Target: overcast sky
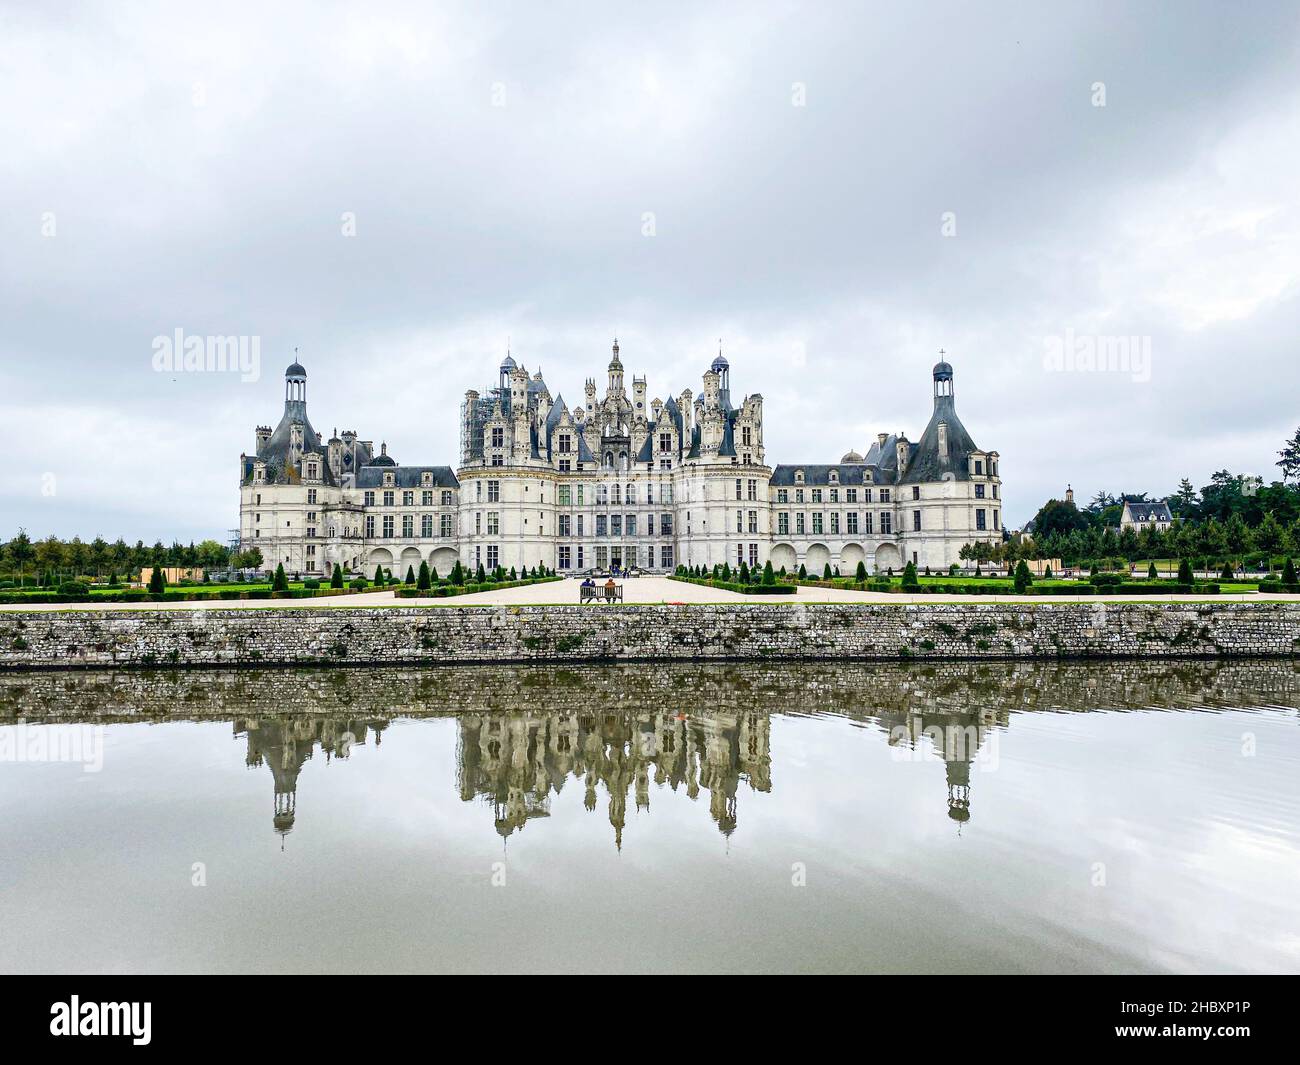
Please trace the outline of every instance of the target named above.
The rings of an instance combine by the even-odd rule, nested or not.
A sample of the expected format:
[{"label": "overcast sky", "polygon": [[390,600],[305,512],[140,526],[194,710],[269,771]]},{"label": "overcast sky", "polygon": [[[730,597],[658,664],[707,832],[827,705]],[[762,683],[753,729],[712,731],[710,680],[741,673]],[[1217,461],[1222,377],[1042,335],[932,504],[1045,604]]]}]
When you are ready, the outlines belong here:
[{"label": "overcast sky", "polygon": [[[573,406],[588,375],[601,381],[616,332],[627,372],[648,375],[651,397],[696,390],[722,339],[735,394],[764,394],[768,462],[832,462],[886,430],[919,435],[930,415],[930,370],[942,347],[955,367],[958,410],[978,445],[1001,453],[1008,525],[1019,525],[1070,481],[1078,493],[1172,490],[1183,475],[1202,486],[1218,468],[1276,476],[1275,451],[1297,426],[1300,231],[1300,4],[1089,3],[1071,4],[414,4],[26,5],[0,5],[0,400],[10,456],[0,475],[0,535],[221,539],[237,524],[237,461],[259,423],[276,423],[295,345],[309,373],[309,413],[318,431],[353,428],[409,464],[457,464],[458,406],[466,388],[488,388],[506,349]],[[155,370],[154,339],[176,332],[259,338],[261,377]],[[1135,360],[1114,371],[1060,363],[1061,346],[1136,336]]]}]

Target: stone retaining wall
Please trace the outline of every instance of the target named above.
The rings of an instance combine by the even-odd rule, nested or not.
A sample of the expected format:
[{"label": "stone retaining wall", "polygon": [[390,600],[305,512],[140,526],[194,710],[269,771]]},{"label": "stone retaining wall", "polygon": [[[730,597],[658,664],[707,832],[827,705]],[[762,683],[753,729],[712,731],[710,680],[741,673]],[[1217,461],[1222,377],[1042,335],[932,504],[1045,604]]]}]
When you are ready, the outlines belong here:
[{"label": "stone retaining wall", "polygon": [[0,614],[0,668],[31,669],[180,666],[218,666],[739,659],[744,660],[1121,657],[1201,657],[1300,654],[1300,603],[1115,603],[1058,604],[896,604],[806,605],[789,604],[467,607],[299,608],[109,611],[77,610]]}]

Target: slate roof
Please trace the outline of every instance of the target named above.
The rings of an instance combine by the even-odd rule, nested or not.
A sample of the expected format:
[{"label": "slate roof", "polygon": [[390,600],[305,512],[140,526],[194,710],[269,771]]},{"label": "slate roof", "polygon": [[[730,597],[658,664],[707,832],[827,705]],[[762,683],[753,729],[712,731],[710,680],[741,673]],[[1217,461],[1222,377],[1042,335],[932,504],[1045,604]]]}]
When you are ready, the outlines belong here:
[{"label": "slate roof", "polygon": [[1125,508],[1134,522],[1172,522],[1173,517],[1166,500],[1156,502],[1126,502]]},{"label": "slate roof", "polygon": [[[972,453],[980,451],[956,414],[953,397],[949,395],[936,397],[932,416],[920,439],[911,448],[907,468],[899,483],[910,484],[948,480],[966,481],[971,478],[969,458]],[[947,457],[941,458],[938,446],[938,427],[941,422],[947,424]]]},{"label": "slate roof", "polygon": [[363,466],[358,472],[356,478],[356,488],[385,488],[383,481],[385,473],[392,473],[394,477],[394,487],[403,488],[414,488],[429,487],[422,484],[422,476],[425,471],[432,473],[432,487],[447,488],[458,488],[459,483],[452,469],[447,466],[405,466],[389,467],[372,465]]},{"label": "slate roof", "polygon": [[850,464],[782,464],[775,466],[769,483],[779,487],[796,486],[795,473],[803,470],[804,477],[803,486],[821,487],[831,485],[830,475],[833,470],[838,476],[838,485],[888,484],[893,482],[883,477],[876,468],[854,463]]},{"label": "slate roof", "polygon": [[305,401],[291,400],[285,402],[284,414],[271,436],[255,456],[247,456],[245,463],[245,479],[251,477],[253,459],[265,462],[267,466],[267,482],[273,484],[300,483],[300,472],[289,464],[289,451],[292,425],[296,422],[301,422],[303,429],[302,455],[314,452],[322,454],[321,471],[321,482],[332,486],[336,484],[325,456],[327,450],[307,417]]}]

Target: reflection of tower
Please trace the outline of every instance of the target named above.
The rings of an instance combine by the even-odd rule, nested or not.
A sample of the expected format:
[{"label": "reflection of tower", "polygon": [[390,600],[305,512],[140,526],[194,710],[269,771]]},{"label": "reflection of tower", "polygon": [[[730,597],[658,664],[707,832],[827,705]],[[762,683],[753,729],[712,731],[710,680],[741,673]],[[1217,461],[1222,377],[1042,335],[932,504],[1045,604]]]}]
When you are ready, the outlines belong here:
[{"label": "reflection of tower", "polygon": [[970,762],[947,762],[948,802],[949,812],[948,816],[959,823],[963,823],[970,819]]},{"label": "reflection of tower", "polygon": [[296,791],[299,773],[318,745],[329,756],[346,759],[353,746],[365,743],[367,730],[373,730],[377,744],[385,722],[366,722],[337,718],[310,718],[298,717],[265,721],[249,719],[234,721],[234,735],[247,734],[246,766],[255,767],[265,764],[270,768],[273,779],[273,828],[282,838],[292,831],[296,817]]},{"label": "reflection of tower", "polygon": [[960,825],[971,818],[971,767],[985,739],[987,728],[979,712],[963,713],[928,713],[914,712],[906,714],[882,714],[879,720],[889,736],[889,744],[894,747],[904,736],[913,751],[923,750],[918,745],[923,738],[929,739],[932,752],[945,762],[948,816]]}]

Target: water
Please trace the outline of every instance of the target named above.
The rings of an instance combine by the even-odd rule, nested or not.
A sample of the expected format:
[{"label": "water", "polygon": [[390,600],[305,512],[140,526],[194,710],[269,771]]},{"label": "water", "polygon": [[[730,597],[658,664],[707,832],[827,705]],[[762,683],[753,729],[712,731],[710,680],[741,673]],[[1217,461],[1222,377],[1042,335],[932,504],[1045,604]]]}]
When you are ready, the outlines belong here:
[{"label": "water", "polygon": [[1,971],[485,971],[1292,972],[1300,970],[1300,671],[1289,662],[1163,664],[743,665],[7,675],[0,684],[0,896],[4,901]]}]

